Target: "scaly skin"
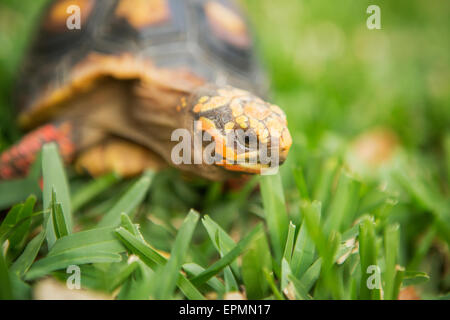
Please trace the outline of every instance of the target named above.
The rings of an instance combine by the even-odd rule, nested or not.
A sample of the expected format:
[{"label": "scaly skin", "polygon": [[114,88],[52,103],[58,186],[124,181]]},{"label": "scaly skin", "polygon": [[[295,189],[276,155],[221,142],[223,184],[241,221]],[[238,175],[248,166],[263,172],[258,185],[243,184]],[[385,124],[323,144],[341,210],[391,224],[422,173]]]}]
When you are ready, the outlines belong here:
[{"label": "scaly skin", "polygon": [[60,153],[65,162],[70,162],[75,154],[76,146],[72,138],[72,126],[68,123],[64,123],[59,125],[49,124],[43,126],[25,136],[22,140],[0,155],[0,180],[8,180],[25,176],[28,172],[29,168],[34,161],[37,154],[45,143],[54,142],[59,146]]}]

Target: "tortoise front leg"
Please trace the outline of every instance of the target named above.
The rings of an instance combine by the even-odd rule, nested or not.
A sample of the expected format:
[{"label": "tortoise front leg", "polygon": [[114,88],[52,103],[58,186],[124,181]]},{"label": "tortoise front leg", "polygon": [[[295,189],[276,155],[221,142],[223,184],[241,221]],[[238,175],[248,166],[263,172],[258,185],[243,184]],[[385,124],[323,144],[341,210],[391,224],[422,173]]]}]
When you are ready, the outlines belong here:
[{"label": "tortoise front leg", "polygon": [[78,171],[87,172],[94,177],[103,175],[112,172],[114,172],[124,177],[131,177],[140,174],[146,170],[151,169],[157,171],[167,166],[163,159],[148,149],[144,147],[122,139],[116,138],[110,138],[80,153],[75,162],[75,166]]},{"label": "tortoise front leg", "polygon": [[69,163],[73,158],[77,149],[76,143],[74,139],[73,130],[73,125],[69,122],[65,122],[58,124],[47,124],[31,132],[25,136],[16,144],[9,149],[3,152],[0,157],[0,180],[10,180],[26,176],[38,153],[44,144],[52,142],[57,144],[64,162]]},{"label": "tortoise front leg", "polygon": [[26,176],[30,168],[44,144],[53,142],[57,144],[61,156],[65,164],[71,163],[77,156],[81,152],[105,139],[105,132],[101,129],[95,126],[75,120],[62,120],[42,126],[27,134],[17,143],[0,155],[0,180],[10,180],[20,178]]}]

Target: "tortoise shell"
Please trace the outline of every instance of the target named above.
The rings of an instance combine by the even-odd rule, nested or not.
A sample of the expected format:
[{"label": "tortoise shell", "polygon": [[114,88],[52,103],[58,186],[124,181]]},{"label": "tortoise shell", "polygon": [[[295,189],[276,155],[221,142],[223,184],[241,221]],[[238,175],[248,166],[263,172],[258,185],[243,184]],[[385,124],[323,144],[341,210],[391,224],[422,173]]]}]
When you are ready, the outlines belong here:
[{"label": "tortoise shell", "polygon": [[[232,2],[224,0],[114,0],[109,1],[91,0],[57,0],[51,2],[43,13],[41,26],[21,71],[16,94],[18,107],[21,114],[20,122],[23,126],[30,127],[48,120],[49,114],[48,110],[75,95],[80,91],[93,86],[98,78],[106,75],[121,79],[143,78],[142,69],[149,70],[148,65],[155,66],[160,70],[179,70],[179,85],[203,81],[223,85],[228,84],[251,91],[261,96],[265,96],[266,81],[254,53],[252,37],[248,26],[243,15]],[[164,72],[157,71],[152,74],[152,78],[164,81]]]}]

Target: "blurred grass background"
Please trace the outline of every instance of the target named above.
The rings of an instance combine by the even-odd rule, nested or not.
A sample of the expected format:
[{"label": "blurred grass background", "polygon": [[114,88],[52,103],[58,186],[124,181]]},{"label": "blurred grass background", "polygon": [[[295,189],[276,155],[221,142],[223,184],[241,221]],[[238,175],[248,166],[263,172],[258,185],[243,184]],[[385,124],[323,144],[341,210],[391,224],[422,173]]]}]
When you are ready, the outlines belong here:
[{"label": "blurred grass background", "polygon": [[[272,83],[273,100],[286,111],[294,144],[290,157],[281,172],[289,217],[299,226],[303,216],[301,208],[304,195],[300,196],[297,188],[299,180],[291,172],[300,168],[312,200],[321,200],[323,209],[329,209],[336,194],[336,176],[345,171],[358,186],[358,209],[341,230],[345,231],[354,219],[369,212],[378,219],[377,232],[383,233],[387,225],[399,223],[401,237],[398,263],[413,270],[421,270],[430,274],[430,280],[419,288],[423,298],[436,297],[448,292],[450,287],[449,235],[450,207],[450,20],[450,2],[445,0],[428,1],[346,0],[336,1],[314,0],[241,0],[256,33],[257,43]],[[249,189],[239,194],[223,194],[221,185],[202,181],[186,182],[174,170],[156,175],[144,206],[140,210],[141,228],[145,238],[158,249],[170,251],[173,244],[173,237],[187,212],[192,207],[210,215],[235,239],[240,239],[250,226],[263,217],[262,198]],[[22,1],[2,0],[0,6],[0,151],[21,137],[21,132],[14,124],[14,110],[10,97],[12,85],[36,17],[45,0]],[[132,182],[123,181],[115,184],[93,203],[83,203],[83,215],[77,215],[77,223],[83,227],[93,223]],[[358,155],[359,146],[373,143],[394,150],[375,166],[367,166]],[[189,253],[198,264],[207,265],[215,255],[215,249],[202,233],[196,235],[198,245]],[[381,7],[381,30],[370,30],[366,27],[367,7],[375,3]],[[79,196],[90,179],[70,174],[72,191]],[[384,205],[388,200],[396,203],[385,217],[371,198],[379,196]],[[325,280],[324,286],[317,286],[317,297],[328,297],[320,288],[328,288]],[[370,132],[383,132],[379,136]]]}]

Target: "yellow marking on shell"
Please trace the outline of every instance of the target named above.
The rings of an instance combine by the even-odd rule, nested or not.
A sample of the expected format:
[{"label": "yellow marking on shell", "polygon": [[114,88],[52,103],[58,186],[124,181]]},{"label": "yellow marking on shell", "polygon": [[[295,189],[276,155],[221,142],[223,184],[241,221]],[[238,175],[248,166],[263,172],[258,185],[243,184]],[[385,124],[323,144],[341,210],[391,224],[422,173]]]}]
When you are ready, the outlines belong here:
[{"label": "yellow marking on shell", "polygon": [[211,110],[224,106],[229,103],[230,99],[226,97],[214,96],[216,97],[211,98],[208,102],[204,103],[202,107],[201,108],[201,112],[205,112]]},{"label": "yellow marking on shell", "polygon": [[80,8],[80,14],[81,26],[83,27],[86,20],[89,16],[92,10],[94,4],[92,0],[62,0],[54,3],[45,19],[44,25],[46,29],[51,30],[56,30],[63,31],[67,30],[67,23],[69,16],[75,12],[68,10],[74,5]]},{"label": "yellow marking on shell", "polygon": [[209,23],[213,31],[217,36],[234,45],[242,48],[246,48],[250,46],[251,42],[247,27],[243,19],[239,15],[229,8],[216,1],[208,1],[205,5],[205,12]]},{"label": "yellow marking on shell", "polygon": [[170,19],[170,9],[167,0],[120,0],[120,1],[115,11],[115,15],[125,19],[134,27],[138,29],[144,27],[163,23]]},{"label": "yellow marking on shell", "polygon": [[247,125],[248,118],[246,116],[242,115],[236,118],[236,122],[240,125],[240,127],[244,129],[248,128],[248,123]]}]

